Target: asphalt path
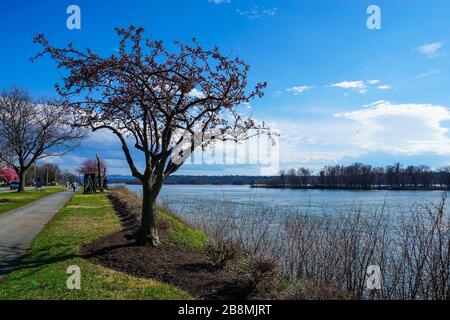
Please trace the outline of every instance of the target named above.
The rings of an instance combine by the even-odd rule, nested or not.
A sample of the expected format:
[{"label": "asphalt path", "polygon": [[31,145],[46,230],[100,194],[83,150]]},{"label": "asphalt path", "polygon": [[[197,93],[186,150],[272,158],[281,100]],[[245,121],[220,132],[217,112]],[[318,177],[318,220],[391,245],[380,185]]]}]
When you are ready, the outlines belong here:
[{"label": "asphalt path", "polygon": [[60,210],[74,194],[73,192],[60,192],[45,197],[19,208],[0,214],[0,280],[8,273],[14,269],[20,262],[20,260],[30,246],[35,237],[39,234],[48,223]]}]

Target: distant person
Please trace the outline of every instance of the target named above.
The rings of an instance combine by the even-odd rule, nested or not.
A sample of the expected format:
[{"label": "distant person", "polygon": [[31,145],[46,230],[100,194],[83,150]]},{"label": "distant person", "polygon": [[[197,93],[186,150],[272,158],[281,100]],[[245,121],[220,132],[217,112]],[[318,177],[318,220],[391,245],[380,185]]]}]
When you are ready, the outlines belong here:
[{"label": "distant person", "polygon": [[70,185],[69,181],[66,181],[64,190],[67,191],[71,190],[70,189]]},{"label": "distant person", "polygon": [[42,182],[40,178],[37,178],[36,184],[36,188],[37,190],[41,190],[42,188]]},{"label": "distant person", "polygon": [[71,184],[73,191],[74,192],[76,192],[76,189],[78,185],[77,182],[73,181],[75,182],[72,182],[72,186]]}]

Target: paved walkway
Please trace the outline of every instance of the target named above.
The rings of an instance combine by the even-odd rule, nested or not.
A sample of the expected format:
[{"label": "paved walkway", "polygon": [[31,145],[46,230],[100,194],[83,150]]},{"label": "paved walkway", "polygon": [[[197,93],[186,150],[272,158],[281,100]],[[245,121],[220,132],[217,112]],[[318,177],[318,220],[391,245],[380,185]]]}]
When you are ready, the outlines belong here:
[{"label": "paved walkway", "polygon": [[46,197],[19,208],[0,214],[0,280],[9,272],[15,268],[20,261],[20,258],[24,255],[34,239],[46,225],[74,194],[73,192],[61,192]]}]

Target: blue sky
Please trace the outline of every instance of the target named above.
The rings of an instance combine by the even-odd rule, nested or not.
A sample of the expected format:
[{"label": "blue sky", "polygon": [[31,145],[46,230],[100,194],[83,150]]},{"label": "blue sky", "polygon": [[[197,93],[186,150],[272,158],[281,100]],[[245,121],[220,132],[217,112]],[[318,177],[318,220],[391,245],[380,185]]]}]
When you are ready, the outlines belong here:
[{"label": "blue sky", "polygon": [[[71,42],[80,47],[88,47],[104,55],[113,54],[118,42],[112,28],[132,24],[144,26],[148,36],[169,43],[173,40],[188,41],[195,36],[206,48],[217,44],[225,52],[233,52],[251,65],[250,82],[269,81],[265,97],[251,103],[252,114],[279,130],[279,162],[281,168],[305,166],[315,169],[330,164],[360,162],[383,166],[399,160],[405,164],[425,164],[435,167],[450,165],[450,67],[450,2],[446,0],[424,1],[382,0],[304,0],[262,1],[258,0],[124,1],[58,1],[44,0],[37,2],[19,0],[0,2],[0,28],[2,47],[0,54],[0,89],[15,85],[27,88],[37,95],[54,95],[53,86],[58,80],[58,72],[51,60],[43,59],[33,64],[27,60],[39,49],[31,42],[33,33],[43,33],[53,42],[61,46]],[[97,153],[106,159],[112,174],[129,174],[117,141],[106,132],[92,136],[76,151],[54,161],[63,167],[73,170],[85,157],[92,157]],[[242,163],[238,165],[187,165],[179,172],[185,174],[261,174],[259,166]],[[81,8],[81,30],[68,30],[66,26],[66,9],[73,3]],[[382,30],[369,30],[366,26],[367,6],[377,4],[381,10]]]}]

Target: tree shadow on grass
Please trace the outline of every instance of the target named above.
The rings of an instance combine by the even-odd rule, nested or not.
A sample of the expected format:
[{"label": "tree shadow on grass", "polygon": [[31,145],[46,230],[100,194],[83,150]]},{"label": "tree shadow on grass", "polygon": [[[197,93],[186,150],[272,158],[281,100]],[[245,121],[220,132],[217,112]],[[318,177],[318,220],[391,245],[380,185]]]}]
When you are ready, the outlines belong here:
[{"label": "tree shadow on grass", "polygon": [[10,246],[0,245],[0,277],[4,276],[13,270],[19,265],[25,250],[24,248],[15,246]]},{"label": "tree shadow on grass", "polygon": [[[37,269],[36,272],[51,264],[57,263],[76,258],[82,257],[74,251],[72,246],[64,245],[60,245],[55,245],[47,246],[37,249],[33,249],[24,255],[25,251],[23,248],[11,246],[0,245],[0,276],[4,276],[13,271]],[[54,253],[49,253],[52,251],[58,251]]]}]

